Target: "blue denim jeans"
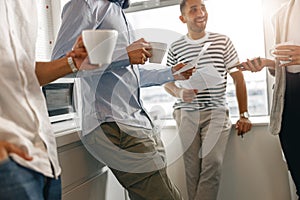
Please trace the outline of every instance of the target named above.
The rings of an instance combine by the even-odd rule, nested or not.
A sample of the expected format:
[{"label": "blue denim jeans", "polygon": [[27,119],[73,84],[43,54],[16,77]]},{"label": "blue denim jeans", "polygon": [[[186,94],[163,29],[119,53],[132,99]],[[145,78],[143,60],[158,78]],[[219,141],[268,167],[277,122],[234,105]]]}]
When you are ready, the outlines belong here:
[{"label": "blue denim jeans", "polygon": [[9,158],[8,160],[4,161],[0,163],[0,199],[3,200],[61,200],[61,178],[57,179],[46,177],[39,173],[21,166]]}]

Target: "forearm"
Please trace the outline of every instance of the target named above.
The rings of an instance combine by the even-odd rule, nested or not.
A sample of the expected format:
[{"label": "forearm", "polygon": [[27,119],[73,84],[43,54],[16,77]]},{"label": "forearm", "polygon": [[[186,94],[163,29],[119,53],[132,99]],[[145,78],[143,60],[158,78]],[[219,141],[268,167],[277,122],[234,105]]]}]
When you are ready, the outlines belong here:
[{"label": "forearm", "polygon": [[236,91],[238,104],[240,114],[241,113],[246,112],[248,111],[247,94],[245,83],[244,84],[239,86],[240,87],[236,87]]},{"label": "forearm", "polygon": [[274,60],[266,59],[266,66],[268,69],[269,73],[273,76],[275,76],[275,61]]},{"label": "forearm", "polygon": [[139,68],[141,77],[141,87],[145,87],[161,85],[171,81],[174,81],[174,78],[172,74],[171,68],[157,69],[152,69],[150,70],[142,68]]},{"label": "forearm", "polygon": [[247,94],[246,84],[242,74],[241,72],[241,75],[235,77],[234,80],[235,87],[236,91],[236,95],[239,109],[239,112],[242,113],[248,111],[248,107]]},{"label": "forearm", "polygon": [[72,70],[69,65],[66,57],[53,61],[49,62],[36,62],[36,69],[35,71],[40,84],[42,86],[51,82],[55,80],[68,74],[72,73]]},{"label": "forearm", "polygon": [[266,60],[265,62],[267,63],[265,64],[267,68],[268,67],[270,69],[275,69],[275,60],[267,59]]},{"label": "forearm", "polygon": [[181,89],[177,87],[174,82],[168,82],[170,83],[166,83],[164,86],[165,90],[170,94],[175,97],[179,97],[179,95],[178,90]]}]

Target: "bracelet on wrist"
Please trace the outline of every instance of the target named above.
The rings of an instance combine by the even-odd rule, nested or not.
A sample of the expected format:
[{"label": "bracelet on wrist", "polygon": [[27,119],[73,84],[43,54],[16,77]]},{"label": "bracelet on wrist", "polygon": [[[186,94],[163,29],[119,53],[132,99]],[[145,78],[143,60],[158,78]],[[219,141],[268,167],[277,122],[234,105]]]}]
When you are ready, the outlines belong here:
[{"label": "bracelet on wrist", "polygon": [[70,67],[73,73],[77,72],[78,70],[73,61],[73,58],[72,57],[68,57],[67,60]]}]

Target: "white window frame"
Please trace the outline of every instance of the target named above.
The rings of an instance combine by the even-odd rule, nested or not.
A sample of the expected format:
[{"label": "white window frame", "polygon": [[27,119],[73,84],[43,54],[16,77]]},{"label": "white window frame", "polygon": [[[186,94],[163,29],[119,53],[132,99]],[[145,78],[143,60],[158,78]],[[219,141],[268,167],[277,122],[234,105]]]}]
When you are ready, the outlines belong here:
[{"label": "white window frame", "polygon": [[[273,39],[274,41],[273,34],[271,24],[271,20],[270,16],[280,7],[280,5],[289,0],[262,0],[263,8],[263,13],[264,23],[263,21],[265,40],[265,51],[266,57],[270,57],[268,50],[270,48],[273,46]],[[155,0],[145,0],[142,3],[134,2],[129,9],[126,10],[128,13],[140,10],[144,10],[156,8],[173,5],[179,4],[179,0],[159,0],[161,1]],[[53,35],[52,36],[53,40],[55,40],[61,21],[61,11],[63,6],[68,0],[51,0],[52,9],[52,24],[51,26]],[[269,109],[272,101],[272,87],[274,82],[274,78],[267,73],[267,81]],[[255,11],[252,13],[255,14]],[[234,9],[234,5],[232,8]]]},{"label": "white window frame", "polygon": [[[268,79],[263,79],[266,83],[265,88],[266,86],[266,89],[264,93],[265,97],[264,104],[265,105],[264,110],[264,115],[268,115],[269,113],[269,105],[268,101],[269,97],[268,91],[270,87],[269,86]],[[265,54],[265,50],[263,49],[264,45],[264,38],[262,38],[255,44],[259,44],[261,49],[259,53],[256,52],[255,54],[259,54],[259,56],[265,57],[264,54]],[[150,22],[145,23],[145,20],[140,20],[150,28],[157,27],[157,26]],[[132,18],[137,19],[138,19],[144,15],[148,12],[147,9],[144,9],[144,12]],[[172,23],[177,23],[176,26],[181,23],[177,17],[173,20],[169,22]],[[265,76],[266,74],[266,70],[262,71],[255,75],[257,76]],[[164,13],[162,10],[160,17],[162,18],[167,17],[168,13]],[[228,35],[232,40],[230,29],[228,32],[221,32],[220,33]],[[209,20],[212,20],[210,17],[213,14],[217,14],[215,13],[211,13],[211,10],[209,10],[209,15],[209,19],[208,23],[213,23]],[[248,55],[244,55],[240,56],[241,61],[243,61],[247,58]],[[261,33],[262,37],[264,35],[263,26],[263,22],[261,22]],[[186,30],[186,25],[182,24],[182,28],[176,28],[179,29]],[[249,44],[250,48],[254,49],[257,47],[247,43]],[[219,32],[220,31],[214,31],[210,29],[206,29],[209,31],[215,32]],[[179,18],[180,13],[179,12],[179,6],[177,6],[178,8],[178,16]],[[145,101],[145,106],[148,110],[149,108],[148,106],[147,108],[147,104]],[[137,24],[137,25],[139,26],[134,26],[140,29],[139,24]],[[228,74],[228,79],[230,80],[231,78]],[[142,24],[141,23],[141,27],[146,27]],[[238,53],[241,51],[237,48]],[[217,9],[213,10],[213,11],[217,12]],[[235,23],[231,21],[227,23]],[[228,81],[229,85],[232,81]],[[164,92],[163,90],[159,90],[160,92]],[[162,103],[163,106],[165,106],[165,103]],[[249,83],[249,88],[251,88],[251,86]],[[245,26],[241,27],[245,29]],[[238,115],[238,112],[234,114]],[[236,45],[234,40],[233,43]],[[148,34],[147,36],[146,34],[146,40],[147,38]],[[233,99],[233,98],[227,98],[229,99]],[[207,9],[211,9],[213,8],[209,8]],[[130,16],[131,12],[129,12]],[[238,12],[236,13],[240,13],[242,12]],[[147,93],[149,92],[147,89]],[[249,72],[245,72],[248,73],[249,75]],[[231,8],[234,9],[234,8],[235,7]],[[244,45],[247,46],[249,46],[248,45]],[[236,97],[235,99],[234,99],[236,101]],[[251,101],[253,101],[252,98]],[[208,0],[207,3],[208,5]],[[219,19],[214,19],[217,20]],[[151,107],[150,110],[151,112]]]}]

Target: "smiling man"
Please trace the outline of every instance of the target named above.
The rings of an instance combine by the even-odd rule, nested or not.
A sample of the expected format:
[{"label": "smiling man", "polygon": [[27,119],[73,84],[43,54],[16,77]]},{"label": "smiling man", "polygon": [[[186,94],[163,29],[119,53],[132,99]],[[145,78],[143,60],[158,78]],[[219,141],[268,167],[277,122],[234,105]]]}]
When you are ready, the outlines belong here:
[{"label": "smiling man", "polygon": [[[165,89],[172,95],[178,98],[174,106],[174,117],[176,121],[184,150],[184,159],[185,165],[188,195],[190,200],[213,200],[217,199],[224,154],[231,126],[226,100],[226,92],[227,74],[229,73],[234,80],[240,114],[240,118],[236,123],[236,127],[238,135],[242,135],[251,129],[251,123],[248,118],[247,107],[247,96],[246,87],[242,72],[234,67],[239,61],[237,53],[230,39],[224,35],[205,31],[208,18],[208,14],[203,0],[182,0],[180,7],[181,13],[180,20],[187,25],[188,33],[180,38],[172,44],[169,50],[168,55],[167,65],[171,66],[175,63],[180,62],[186,63],[196,61],[196,71],[189,81],[184,81],[179,84],[173,82],[165,84]],[[207,50],[203,54],[202,50],[208,46]],[[195,59],[202,53],[199,60]]]}]

